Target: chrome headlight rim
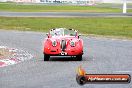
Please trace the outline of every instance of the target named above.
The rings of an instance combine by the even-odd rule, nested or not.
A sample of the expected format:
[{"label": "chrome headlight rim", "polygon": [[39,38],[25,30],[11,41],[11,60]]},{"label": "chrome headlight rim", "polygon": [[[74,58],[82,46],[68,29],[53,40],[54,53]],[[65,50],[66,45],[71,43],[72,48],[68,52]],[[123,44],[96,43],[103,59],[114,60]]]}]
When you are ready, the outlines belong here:
[{"label": "chrome headlight rim", "polygon": [[74,41],[70,41],[70,45],[71,47],[75,47],[75,42]]}]

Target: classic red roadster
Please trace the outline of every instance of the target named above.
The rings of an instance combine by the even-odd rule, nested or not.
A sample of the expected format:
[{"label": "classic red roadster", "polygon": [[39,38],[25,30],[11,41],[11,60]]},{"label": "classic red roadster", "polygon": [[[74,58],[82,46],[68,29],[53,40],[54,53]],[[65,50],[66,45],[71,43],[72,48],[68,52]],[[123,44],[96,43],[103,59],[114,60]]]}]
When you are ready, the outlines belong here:
[{"label": "classic red roadster", "polygon": [[76,58],[76,60],[80,61],[82,60],[83,50],[83,42],[81,38],[80,40],[80,37],[78,36],[80,36],[76,30],[72,29],[61,28],[57,28],[55,29],[51,29],[49,33],[45,34],[47,35],[47,37],[44,41],[44,46],[43,51],[44,57],[44,61],[48,61],[51,55],[52,56],[75,56]]}]

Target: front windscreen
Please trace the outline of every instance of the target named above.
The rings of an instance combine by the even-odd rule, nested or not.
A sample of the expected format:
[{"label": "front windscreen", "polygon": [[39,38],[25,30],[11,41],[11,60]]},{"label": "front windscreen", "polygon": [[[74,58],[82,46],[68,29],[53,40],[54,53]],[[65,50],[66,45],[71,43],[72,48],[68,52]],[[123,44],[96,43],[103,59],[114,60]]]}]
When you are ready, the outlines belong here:
[{"label": "front windscreen", "polygon": [[73,30],[71,29],[63,29],[59,28],[61,29],[54,29],[50,31],[51,36],[75,36],[76,34],[77,33]]}]

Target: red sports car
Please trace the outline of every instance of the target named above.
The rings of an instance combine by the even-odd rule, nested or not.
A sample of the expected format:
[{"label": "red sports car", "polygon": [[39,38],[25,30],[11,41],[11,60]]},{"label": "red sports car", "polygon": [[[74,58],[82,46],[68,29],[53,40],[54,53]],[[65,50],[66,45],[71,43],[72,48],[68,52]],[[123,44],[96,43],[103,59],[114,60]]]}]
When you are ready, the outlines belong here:
[{"label": "red sports car", "polygon": [[52,56],[76,56],[76,58],[79,62],[80,61],[82,60],[83,50],[83,43],[82,39],[80,39],[77,31],[73,29],[59,28],[55,28],[57,29],[51,29],[49,33],[47,33],[47,37],[44,41],[44,46],[43,51],[44,57],[44,61],[48,61],[51,55]]}]

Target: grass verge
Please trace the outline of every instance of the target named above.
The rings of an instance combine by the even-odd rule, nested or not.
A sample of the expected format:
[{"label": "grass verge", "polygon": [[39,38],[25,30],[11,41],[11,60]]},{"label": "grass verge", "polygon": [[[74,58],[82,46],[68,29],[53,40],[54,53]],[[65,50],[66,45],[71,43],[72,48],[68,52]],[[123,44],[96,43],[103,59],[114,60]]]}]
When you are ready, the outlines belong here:
[{"label": "grass verge", "polygon": [[132,38],[132,18],[126,18],[128,17],[122,18],[115,17],[113,18],[103,18],[105,17],[99,18],[67,18],[47,18],[27,17],[23,18],[25,17],[20,18],[16,17],[0,17],[0,29],[14,30],[27,31],[39,31],[43,32],[47,31],[52,28],[64,27],[67,28],[73,28],[79,30],[79,32],[87,34],[103,35],[112,36],[117,36],[128,37]]},{"label": "grass verge", "polygon": [[[122,12],[122,9],[118,8],[104,7],[89,6],[69,6],[63,5],[65,6],[59,5],[60,6],[55,6],[51,5],[53,6],[45,5],[28,5],[13,3],[0,3],[0,11],[7,11],[22,12]],[[128,12],[132,12],[132,9],[129,9]]]}]

